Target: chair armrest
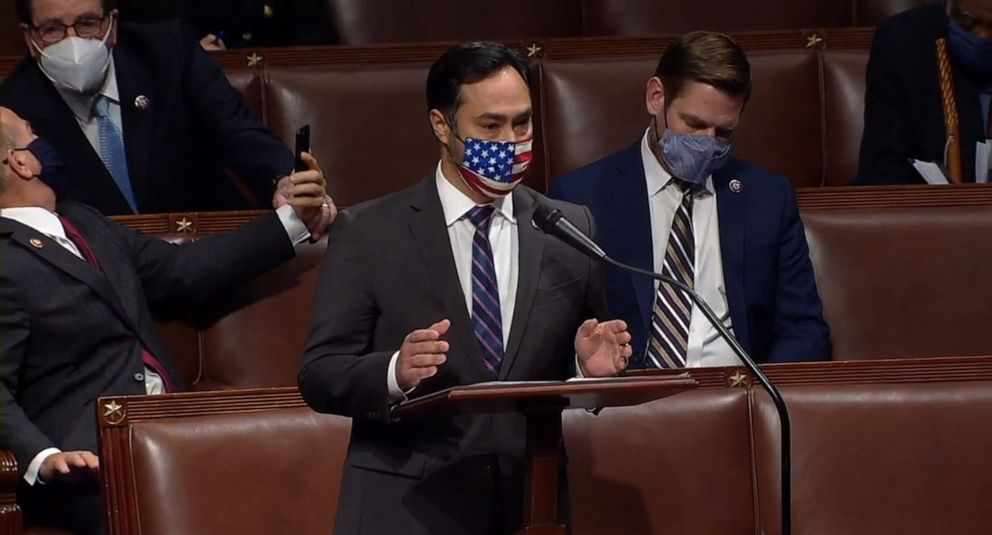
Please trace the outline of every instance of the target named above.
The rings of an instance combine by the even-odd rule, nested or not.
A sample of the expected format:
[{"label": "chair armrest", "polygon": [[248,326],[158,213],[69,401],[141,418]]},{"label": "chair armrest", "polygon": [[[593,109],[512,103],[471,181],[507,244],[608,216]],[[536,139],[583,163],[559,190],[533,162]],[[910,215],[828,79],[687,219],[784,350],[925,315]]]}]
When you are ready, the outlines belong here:
[{"label": "chair armrest", "polygon": [[18,471],[16,459],[12,451],[8,450],[0,450],[0,535],[21,535],[23,531],[23,522],[21,510],[16,502],[16,493],[18,485]]}]

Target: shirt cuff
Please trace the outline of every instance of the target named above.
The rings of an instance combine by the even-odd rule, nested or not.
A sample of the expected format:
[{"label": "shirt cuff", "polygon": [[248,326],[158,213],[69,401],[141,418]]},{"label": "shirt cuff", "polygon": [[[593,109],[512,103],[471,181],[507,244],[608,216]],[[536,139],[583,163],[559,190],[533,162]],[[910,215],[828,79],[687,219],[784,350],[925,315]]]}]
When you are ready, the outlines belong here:
[{"label": "shirt cuff", "polygon": [[398,358],[400,352],[396,351],[392,356],[389,363],[387,374],[387,386],[390,406],[407,400],[407,396],[413,389],[408,390],[405,392],[401,390],[396,377],[396,369]]},{"label": "shirt cuff", "polygon": [[575,379],[582,379],[586,377],[581,367],[579,359],[577,353],[574,358],[575,358],[575,368],[576,372],[573,378]]},{"label": "shirt cuff", "polygon": [[292,244],[295,246],[310,238],[310,233],[305,225],[296,213],[292,206],[288,204],[284,204],[275,210]]},{"label": "shirt cuff", "polygon": [[38,453],[32,460],[28,466],[26,471],[23,477],[27,484],[32,486],[36,484],[42,485],[46,484],[39,477],[40,467],[49,456],[63,452],[57,448],[47,448]]}]

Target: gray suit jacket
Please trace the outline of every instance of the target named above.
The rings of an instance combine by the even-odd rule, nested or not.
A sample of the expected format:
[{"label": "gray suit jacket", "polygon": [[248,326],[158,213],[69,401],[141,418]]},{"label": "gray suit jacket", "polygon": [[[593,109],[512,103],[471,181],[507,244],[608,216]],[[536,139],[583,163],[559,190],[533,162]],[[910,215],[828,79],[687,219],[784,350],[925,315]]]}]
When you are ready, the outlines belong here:
[{"label": "gray suit jacket", "polygon": [[[492,380],[485,367],[458,279],[433,175],[415,187],[344,211],[330,230],[327,261],[323,264],[315,305],[314,317],[299,380],[304,399],[316,410],[355,418],[338,514],[338,533],[486,533],[490,526],[516,527],[520,520],[525,434],[524,418],[515,414],[479,415],[428,415],[395,421],[390,418],[387,379],[388,363],[408,333],[447,318],[453,325],[444,338],[450,343],[447,362],[411,395],[418,396],[455,386]],[[509,338],[498,379],[506,381],[566,379],[574,374],[574,336],[580,323],[605,311],[605,296],[593,261],[533,227],[530,219],[538,202],[560,208],[579,228],[592,233],[592,218],[585,208],[548,199],[524,186],[513,191],[519,241],[519,282]]]}]

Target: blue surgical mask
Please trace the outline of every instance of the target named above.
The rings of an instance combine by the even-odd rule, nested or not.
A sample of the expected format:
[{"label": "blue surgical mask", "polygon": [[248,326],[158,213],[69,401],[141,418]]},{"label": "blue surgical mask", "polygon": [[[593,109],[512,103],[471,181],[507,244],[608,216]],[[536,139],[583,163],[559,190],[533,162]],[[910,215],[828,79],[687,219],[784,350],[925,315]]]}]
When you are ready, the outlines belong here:
[{"label": "blue surgical mask", "polygon": [[952,19],[949,24],[948,32],[949,44],[954,57],[961,65],[974,72],[992,76],[992,39],[980,37],[962,27]]},{"label": "blue surgical mask", "polygon": [[730,142],[725,139],[710,136],[681,134],[667,128],[658,141],[659,148],[668,170],[674,177],[693,184],[702,184],[715,171],[724,166],[729,158]]}]

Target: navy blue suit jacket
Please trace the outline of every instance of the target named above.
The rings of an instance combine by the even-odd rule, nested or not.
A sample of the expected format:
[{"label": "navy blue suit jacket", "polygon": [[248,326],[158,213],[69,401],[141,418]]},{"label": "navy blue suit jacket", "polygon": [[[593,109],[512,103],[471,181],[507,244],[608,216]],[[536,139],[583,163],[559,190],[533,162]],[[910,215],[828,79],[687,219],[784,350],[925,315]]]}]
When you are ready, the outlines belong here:
[{"label": "navy blue suit jacket", "polygon": [[[215,60],[202,50],[190,29],[178,21],[151,24],[121,24],[113,53],[121,105],[123,132],[129,172],[139,210],[143,213],[249,209],[269,207],[277,176],[293,171],[294,154],[268,131],[238,91],[234,89]],[[127,215],[133,212],[95,150],[89,143],[67,104],[33,59],[26,57],[0,87],[0,104],[11,108],[57,149],[71,178],[61,197],[91,205],[105,215]],[[228,178],[227,169],[240,177],[240,185]],[[141,109],[137,99],[144,96],[148,105]]]},{"label": "navy blue suit jacket", "polygon": [[[806,239],[792,188],[785,178],[764,171],[746,162],[731,158],[727,165],[713,175],[719,222],[721,255],[730,313],[736,337],[754,358],[761,362],[828,360],[830,356],[829,330],[822,318],[822,306],[816,287]],[[647,270],[653,270],[653,247],[645,174],[639,143],[564,176],[552,184],[548,196],[589,207],[597,223],[599,242],[610,256],[622,262]],[[643,354],[636,353],[646,347],[654,295],[653,280],[630,274],[611,267],[607,271],[607,296],[610,315],[628,322],[636,351],[633,366],[643,365]],[[732,191],[729,184],[735,179],[741,182],[739,192]]]}]

